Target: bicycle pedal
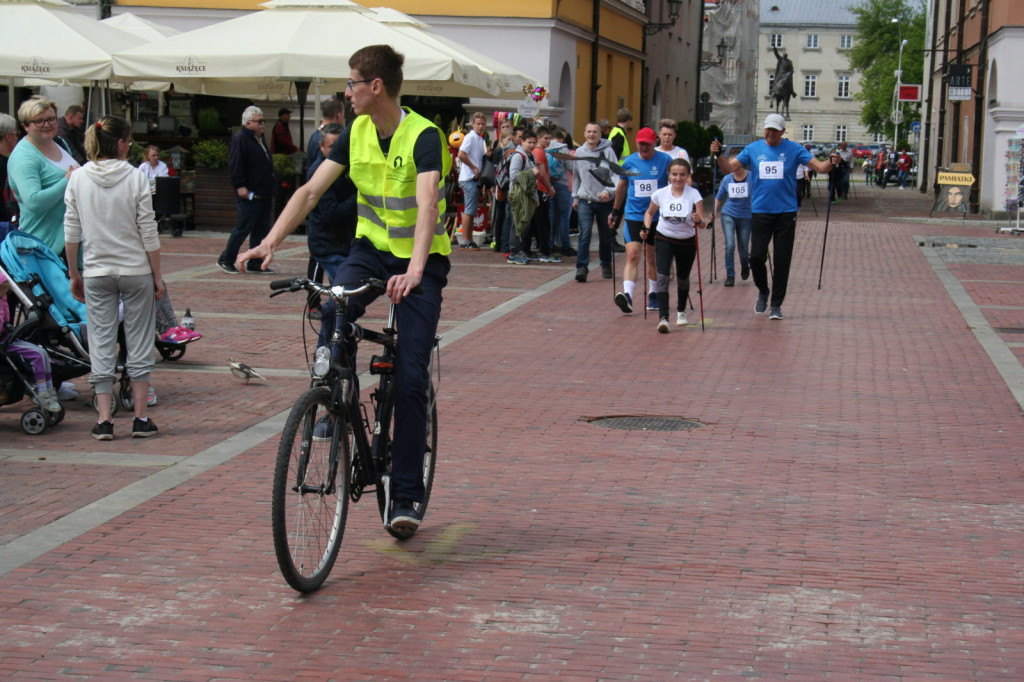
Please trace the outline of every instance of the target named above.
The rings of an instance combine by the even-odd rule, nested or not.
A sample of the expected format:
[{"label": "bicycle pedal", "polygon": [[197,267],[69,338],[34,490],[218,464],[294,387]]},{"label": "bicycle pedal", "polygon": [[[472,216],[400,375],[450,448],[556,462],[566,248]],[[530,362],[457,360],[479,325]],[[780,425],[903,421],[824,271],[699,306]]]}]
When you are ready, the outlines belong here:
[{"label": "bicycle pedal", "polygon": [[394,358],[389,356],[372,356],[370,364],[370,375],[389,375],[393,373],[394,369]]}]

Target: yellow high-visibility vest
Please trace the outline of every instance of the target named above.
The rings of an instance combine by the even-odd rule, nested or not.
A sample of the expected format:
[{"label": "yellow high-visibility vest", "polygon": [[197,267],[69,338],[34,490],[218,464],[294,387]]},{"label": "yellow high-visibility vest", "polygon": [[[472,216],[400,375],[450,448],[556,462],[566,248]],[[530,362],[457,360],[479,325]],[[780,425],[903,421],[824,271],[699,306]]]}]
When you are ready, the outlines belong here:
[{"label": "yellow high-visibility vest", "polygon": [[625,132],[621,127],[616,126],[610,131],[608,139],[611,141],[616,137],[620,135],[623,139],[622,153],[619,157],[618,161],[621,163],[630,155],[631,151],[628,142],[628,137]]},{"label": "yellow high-visibility vest", "polygon": [[352,125],[350,144],[349,175],[357,189],[357,216],[356,237],[366,237],[379,249],[403,258],[410,258],[413,252],[415,228],[418,211],[416,199],[417,171],[414,158],[415,142],[424,130],[433,129],[439,137],[442,153],[442,170],[439,183],[438,219],[435,228],[430,253],[451,254],[451,244],[444,228],[443,220],[445,212],[444,179],[450,170],[452,162],[441,130],[425,118],[404,107],[406,115],[392,136],[387,157],[381,150],[374,124],[368,115],[359,116]]}]

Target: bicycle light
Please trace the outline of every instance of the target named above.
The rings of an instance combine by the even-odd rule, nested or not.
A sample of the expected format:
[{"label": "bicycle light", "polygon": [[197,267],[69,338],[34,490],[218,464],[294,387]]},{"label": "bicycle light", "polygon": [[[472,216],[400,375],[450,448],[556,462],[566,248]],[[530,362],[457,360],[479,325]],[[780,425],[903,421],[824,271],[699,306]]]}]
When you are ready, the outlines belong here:
[{"label": "bicycle light", "polygon": [[312,375],[316,378],[322,378],[326,376],[329,371],[331,364],[331,349],[326,346],[322,346],[316,349],[314,356],[314,361],[312,371]]}]

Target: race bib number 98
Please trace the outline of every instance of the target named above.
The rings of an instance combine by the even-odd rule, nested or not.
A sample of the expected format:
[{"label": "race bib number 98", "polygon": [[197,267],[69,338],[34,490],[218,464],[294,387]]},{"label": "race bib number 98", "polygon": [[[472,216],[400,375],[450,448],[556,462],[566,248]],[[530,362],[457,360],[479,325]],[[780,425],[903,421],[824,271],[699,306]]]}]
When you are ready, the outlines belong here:
[{"label": "race bib number 98", "polygon": [[729,185],[728,190],[729,198],[740,199],[747,198],[748,194],[748,187],[746,183],[734,183]]},{"label": "race bib number 98", "polygon": [[657,180],[650,178],[646,179],[635,179],[633,182],[634,195],[637,197],[650,197],[657,188]]},{"label": "race bib number 98", "polygon": [[784,171],[784,165],[782,161],[761,161],[759,167],[759,179],[764,180],[782,180]]}]

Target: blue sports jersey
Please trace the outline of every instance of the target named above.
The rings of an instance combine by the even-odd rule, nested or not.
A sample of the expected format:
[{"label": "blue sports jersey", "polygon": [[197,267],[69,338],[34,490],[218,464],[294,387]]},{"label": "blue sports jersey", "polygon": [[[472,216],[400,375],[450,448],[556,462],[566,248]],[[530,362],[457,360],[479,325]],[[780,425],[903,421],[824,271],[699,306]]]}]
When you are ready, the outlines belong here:
[{"label": "blue sports jersey", "polygon": [[624,209],[624,216],[626,220],[642,221],[651,201],[651,195],[658,189],[668,185],[668,166],[672,159],[669,155],[659,151],[655,151],[651,159],[646,161],[641,158],[638,152],[631,154],[623,161],[622,166],[627,169],[639,171],[639,175],[633,175],[621,177],[627,184],[628,191]]},{"label": "blue sports jersey", "polygon": [[751,208],[753,213],[779,213],[796,212],[798,208],[796,198],[796,172],[799,165],[806,163],[814,158],[808,150],[798,143],[788,140],[783,140],[776,146],[769,146],[765,140],[759,140],[746,146],[737,157],[741,164],[749,170],[748,180],[751,187]]},{"label": "blue sports jersey", "polygon": [[736,181],[732,173],[723,177],[716,199],[722,201],[722,213],[738,218],[744,219],[751,217],[751,208],[749,174],[742,182]]}]

